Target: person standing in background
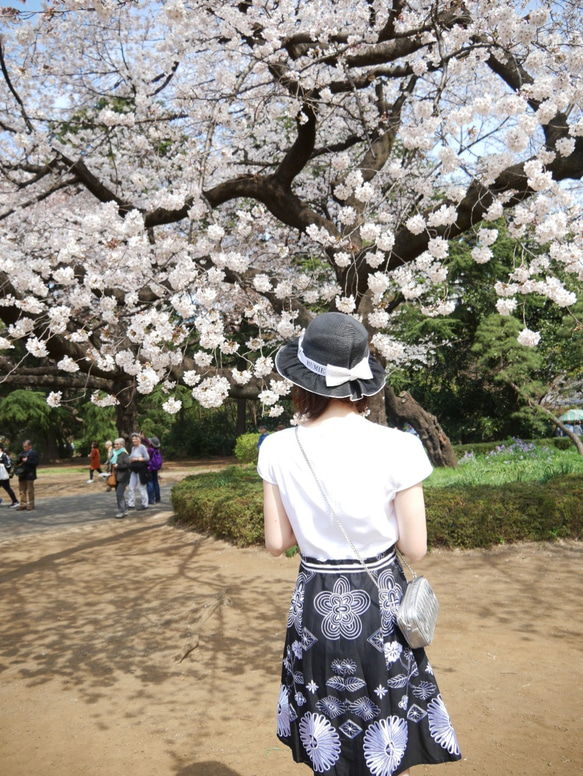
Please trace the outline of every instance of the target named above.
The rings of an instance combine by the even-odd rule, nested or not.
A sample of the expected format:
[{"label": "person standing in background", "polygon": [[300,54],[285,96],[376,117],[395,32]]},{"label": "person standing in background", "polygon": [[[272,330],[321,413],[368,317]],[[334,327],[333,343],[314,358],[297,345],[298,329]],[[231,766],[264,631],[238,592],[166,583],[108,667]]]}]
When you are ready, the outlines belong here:
[{"label": "person standing in background", "polygon": [[104,444],[106,451],[106,458],[104,466],[105,470],[102,475],[105,479],[112,470],[112,459],[114,451],[113,445],[111,440],[107,440]]},{"label": "person standing in background", "polygon": [[135,509],[135,488],[138,487],[141,499],[141,506],[136,509],[140,510],[144,510],[148,508],[147,471],[147,466],[149,462],[149,455],[146,446],[143,444],[141,435],[136,432],[131,436],[132,446],[129,455],[131,472],[129,485],[128,500],[128,509]]},{"label": "person standing in background", "polygon": [[161,500],[159,483],[158,479],[158,475],[163,463],[160,447],[160,442],[157,437],[153,437],[149,440],[144,440],[150,459],[148,465],[148,470],[150,475],[147,484],[149,504],[159,503]]},{"label": "person standing in background", "polygon": [[15,472],[19,479],[20,505],[16,511],[22,511],[26,510],[30,511],[35,509],[35,489],[34,482],[37,478],[37,467],[40,461],[40,456],[33,448],[30,440],[23,441],[23,449],[19,454],[17,458],[17,464]]},{"label": "person standing in background", "polygon": [[89,479],[87,480],[87,484],[93,483],[93,478],[94,472],[99,472],[97,473],[102,474],[101,467],[100,455],[98,446],[98,442],[91,442],[91,451],[89,456],[90,462]]},{"label": "person standing in background", "polygon": [[123,438],[116,438],[113,444],[114,449],[111,459],[111,467],[116,477],[116,496],[118,512],[115,514],[115,518],[121,519],[127,516],[128,512],[125,497],[125,491],[130,480],[130,462],[128,454],[125,448],[125,442]]},{"label": "person standing in background", "polygon": [[259,449],[264,441],[269,435],[269,433],[266,426],[262,425],[259,428],[260,435],[258,440],[257,447]]},{"label": "person standing in background", "polygon": [[0,487],[4,488],[11,500],[11,507],[15,508],[19,506],[18,500],[14,492],[11,487],[9,478],[11,465],[11,460],[5,450],[4,445],[0,444],[0,462],[3,466],[5,471],[5,478],[0,476]]}]

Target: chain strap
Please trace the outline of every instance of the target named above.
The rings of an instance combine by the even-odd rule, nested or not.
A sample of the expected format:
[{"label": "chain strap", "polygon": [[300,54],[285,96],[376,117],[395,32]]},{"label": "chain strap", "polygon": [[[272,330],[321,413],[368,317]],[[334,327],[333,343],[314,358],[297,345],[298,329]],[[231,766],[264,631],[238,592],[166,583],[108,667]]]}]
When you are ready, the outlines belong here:
[{"label": "chain strap", "polygon": [[[344,527],[332,506],[326,492],[319,480],[301,442],[299,431],[299,426],[295,426],[296,439],[300,449],[311,473],[324,499],[330,513],[340,528],[354,555],[364,568],[367,573],[378,589],[378,581],[372,574]],[[418,577],[416,573],[409,564],[399,549],[395,545],[395,550],[399,558],[407,567],[414,578]]]}]

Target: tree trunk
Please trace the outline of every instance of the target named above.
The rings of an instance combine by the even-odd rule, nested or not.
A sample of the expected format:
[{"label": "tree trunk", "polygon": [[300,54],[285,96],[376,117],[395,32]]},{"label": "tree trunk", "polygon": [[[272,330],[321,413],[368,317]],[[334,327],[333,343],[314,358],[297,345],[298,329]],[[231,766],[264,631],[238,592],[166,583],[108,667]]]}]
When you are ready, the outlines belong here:
[{"label": "tree trunk", "polygon": [[116,393],[119,402],[116,406],[116,424],[119,435],[126,440],[130,439],[132,433],[137,430],[136,426],[137,420],[137,409],[135,399],[135,385],[132,383],[117,388]]},{"label": "tree trunk", "polygon": [[555,416],[553,412],[549,410],[525,394],[516,383],[510,382],[512,387],[520,397],[526,401],[531,408],[536,410],[543,414],[554,423],[557,427],[561,429],[566,436],[569,437],[575,446],[579,455],[583,455],[583,442],[580,437],[579,437],[568,429],[559,418]]},{"label": "tree trunk", "polygon": [[57,461],[60,457],[60,453],[58,444],[57,439],[53,436],[47,436],[44,441],[43,450],[43,456],[46,462],[52,462]]},{"label": "tree trunk", "polygon": [[[583,455],[583,441],[578,436],[568,429],[566,427],[560,420],[549,413],[550,417],[558,428],[560,428],[567,437],[569,437],[575,446],[579,455]],[[544,412],[549,412],[541,407],[539,408]]]},{"label": "tree trunk", "polygon": [[234,401],[236,401],[237,410],[236,427],[236,435],[237,437],[245,433],[246,429],[246,398],[238,398]]},{"label": "tree trunk", "polygon": [[[449,439],[440,426],[435,416],[425,411],[413,398],[408,392],[402,392],[398,398],[390,387],[386,385],[384,390],[369,399],[369,405],[370,411],[369,420],[387,426],[387,415],[401,424],[406,421],[417,431],[431,461],[434,466],[457,466],[457,461]],[[373,308],[372,299],[372,294],[369,289],[362,297],[359,304],[358,311],[365,321]],[[373,355],[382,366],[386,368],[386,360],[381,353],[373,350]],[[369,329],[369,335],[373,334]]]},{"label": "tree trunk", "polygon": [[378,392],[375,396],[369,397],[368,404],[370,412],[368,419],[373,422],[382,425],[387,426],[387,415],[383,391]]},{"label": "tree trunk", "polygon": [[457,466],[457,460],[450,441],[438,422],[436,417],[423,409],[408,392],[403,392],[397,396],[390,387],[386,385],[384,393],[387,414],[399,422],[409,422],[418,434],[433,465],[441,467],[447,466],[452,467]]}]

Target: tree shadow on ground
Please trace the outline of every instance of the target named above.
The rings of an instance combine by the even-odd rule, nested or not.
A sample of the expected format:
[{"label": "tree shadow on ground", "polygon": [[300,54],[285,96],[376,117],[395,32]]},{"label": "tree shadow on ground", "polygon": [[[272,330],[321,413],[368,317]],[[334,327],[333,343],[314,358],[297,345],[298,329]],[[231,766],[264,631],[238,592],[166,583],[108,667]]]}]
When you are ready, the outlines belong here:
[{"label": "tree shadow on ground", "polygon": [[207,762],[194,763],[182,768],[176,772],[175,776],[242,776],[239,772],[235,771],[228,767],[218,762],[207,761]]},{"label": "tree shadow on ground", "polygon": [[[211,538],[170,528],[161,517],[133,518],[84,536],[75,536],[70,546],[54,551],[56,545],[47,541],[46,550],[4,564],[0,579],[0,596],[3,611],[0,642],[0,673],[10,671],[32,691],[55,681],[88,704],[110,703],[111,716],[96,711],[101,729],[113,727],[116,713],[132,723],[144,717],[156,717],[162,731],[164,718],[203,717],[204,732],[225,728],[235,713],[226,696],[226,688],[233,687],[247,699],[267,693],[277,685],[287,610],[293,585],[288,578],[270,575],[268,591],[264,587],[265,574],[257,575],[257,560],[265,558],[262,549],[237,550]],[[190,688],[195,686],[200,707],[193,707],[189,692],[183,693],[185,679]],[[253,712],[237,708],[239,718]]]}]

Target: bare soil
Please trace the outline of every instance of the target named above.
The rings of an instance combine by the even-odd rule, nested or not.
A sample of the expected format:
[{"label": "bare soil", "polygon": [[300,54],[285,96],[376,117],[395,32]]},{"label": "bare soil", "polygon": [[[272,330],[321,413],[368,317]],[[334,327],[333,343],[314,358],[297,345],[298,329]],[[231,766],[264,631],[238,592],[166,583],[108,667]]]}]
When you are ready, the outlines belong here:
[{"label": "bare soil", "polygon": [[[241,550],[214,539],[167,526],[170,511],[11,539],[0,543],[0,770],[3,776],[286,776],[309,771],[294,762],[275,736],[275,712],[279,687],[280,658],[289,601],[297,569],[297,558],[271,558],[261,547]],[[464,758],[460,763],[413,769],[413,776],[446,772],[478,775],[572,776],[583,773],[583,621],[583,544],[569,542],[505,546],[486,551],[432,552],[417,568],[429,577],[441,602],[436,638],[428,653],[455,726]],[[82,493],[84,479],[54,471],[38,480],[37,497]],[[167,467],[167,482],[179,479],[194,467]]]}]

